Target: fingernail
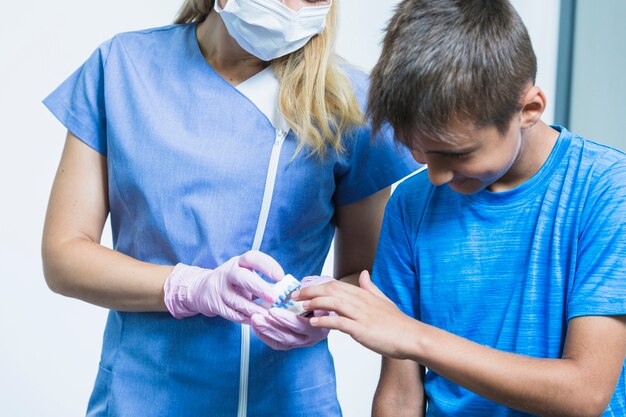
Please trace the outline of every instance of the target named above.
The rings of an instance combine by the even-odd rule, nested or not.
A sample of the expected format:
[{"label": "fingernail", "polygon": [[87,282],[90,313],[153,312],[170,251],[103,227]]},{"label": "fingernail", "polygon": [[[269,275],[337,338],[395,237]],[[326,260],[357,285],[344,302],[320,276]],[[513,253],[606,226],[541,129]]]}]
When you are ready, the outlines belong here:
[{"label": "fingernail", "polygon": [[310,305],[310,301],[304,301],[303,303],[303,307],[306,309],[308,309],[309,305]]},{"label": "fingernail", "polygon": [[291,293],[291,298],[295,300],[299,297],[300,293],[300,291],[298,290],[295,291]]},{"label": "fingernail", "polygon": [[320,320],[316,317],[312,317],[311,319],[310,317],[310,324],[312,325],[316,325],[319,321]]}]

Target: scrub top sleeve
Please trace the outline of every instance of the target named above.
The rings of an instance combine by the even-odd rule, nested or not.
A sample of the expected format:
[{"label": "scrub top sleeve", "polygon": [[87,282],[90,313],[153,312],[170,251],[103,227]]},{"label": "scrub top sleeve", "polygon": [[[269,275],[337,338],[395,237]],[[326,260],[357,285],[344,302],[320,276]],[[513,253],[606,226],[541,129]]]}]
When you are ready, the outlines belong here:
[{"label": "scrub top sleeve", "polygon": [[393,141],[393,130],[388,127],[381,129],[381,133],[372,139],[370,126],[367,125],[356,130],[352,139],[348,141],[347,160],[346,169],[337,176],[335,200],[337,205],[346,205],[356,202],[385,188],[415,171],[419,166],[406,147]]},{"label": "scrub top sleeve", "polygon": [[106,156],[107,151],[106,134],[105,87],[105,68],[106,60],[110,47],[110,40],[101,45],[87,60],[84,64],[47,97],[43,100],[44,104],[53,114],[69,131],[86,144],[98,152]]},{"label": "scrub top sleeve", "polygon": [[580,228],[576,272],[571,295],[568,301],[568,319],[579,316],[598,315],[626,315],[626,286],[624,282],[626,274],[626,160],[623,159],[607,170],[590,189],[592,194],[586,203]]},{"label": "scrub top sleeve", "polygon": [[397,190],[391,196],[386,208],[376,256],[373,268],[372,279],[375,285],[400,308],[401,312],[420,320],[419,281],[416,272],[413,250],[412,234],[407,221],[406,207],[402,193]]}]

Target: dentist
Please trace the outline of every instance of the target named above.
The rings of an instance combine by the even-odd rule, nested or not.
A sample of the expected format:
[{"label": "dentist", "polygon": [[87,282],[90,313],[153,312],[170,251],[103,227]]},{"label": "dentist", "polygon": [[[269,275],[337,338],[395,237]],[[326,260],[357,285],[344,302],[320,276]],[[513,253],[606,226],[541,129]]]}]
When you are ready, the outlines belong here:
[{"label": "dentist", "polygon": [[[43,234],[42,251],[45,277],[52,291],[110,309],[98,372],[87,410],[87,416],[214,416],[340,416],[332,358],[326,344],[326,333],[282,311],[265,310],[253,300],[272,296],[272,283],[287,273],[303,279],[304,286],[332,279],[319,276],[334,235],[335,239],[335,277],[351,280],[363,269],[371,269],[389,186],[416,168],[408,153],[393,147],[389,134],[374,139],[362,113],[368,86],[368,76],[338,62],[333,50],[337,0],[187,0],[174,25],[120,34],[101,44],[85,63],[43,101],[69,132],[51,193]],[[102,229],[109,214],[113,233],[113,250],[100,245]]]}]

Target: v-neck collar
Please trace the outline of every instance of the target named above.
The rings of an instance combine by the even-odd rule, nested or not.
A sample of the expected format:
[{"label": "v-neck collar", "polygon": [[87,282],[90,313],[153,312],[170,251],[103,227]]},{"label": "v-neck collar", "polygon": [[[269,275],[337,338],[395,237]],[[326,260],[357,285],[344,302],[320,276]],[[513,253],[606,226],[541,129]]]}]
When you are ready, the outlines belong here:
[{"label": "v-neck collar", "polygon": [[188,41],[195,61],[201,61],[200,65],[209,70],[211,74],[221,82],[228,89],[240,94],[253,104],[267,119],[276,130],[282,130],[286,132],[289,130],[289,126],[279,107],[278,97],[280,85],[271,66],[269,66],[235,86],[224,79],[207,61],[203,55],[198,42],[196,33],[197,29],[197,23],[189,24]]},{"label": "v-neck collar", "polygon": [[289,126],[279,107],[279,95],[280,85],[271,67],[268,67],[239,84],[236,89],[246,96],[263,113],[277,130],[288,131]]}]

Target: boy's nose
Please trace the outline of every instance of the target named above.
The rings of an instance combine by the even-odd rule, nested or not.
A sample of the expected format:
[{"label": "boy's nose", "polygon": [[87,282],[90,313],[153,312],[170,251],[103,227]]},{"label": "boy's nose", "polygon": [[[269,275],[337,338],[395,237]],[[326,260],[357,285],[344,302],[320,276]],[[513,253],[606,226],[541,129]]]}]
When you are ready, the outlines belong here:
[{"label": "boy's nose", "polygon": [[428,164],[428,174],[430,182],[435,186],[437,186],[445,184],[452,180],[454,176],[454,171],[432,164]]}]

